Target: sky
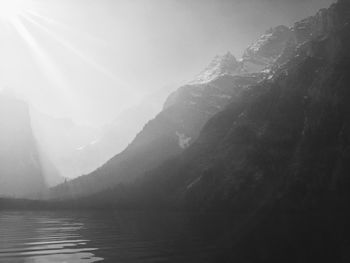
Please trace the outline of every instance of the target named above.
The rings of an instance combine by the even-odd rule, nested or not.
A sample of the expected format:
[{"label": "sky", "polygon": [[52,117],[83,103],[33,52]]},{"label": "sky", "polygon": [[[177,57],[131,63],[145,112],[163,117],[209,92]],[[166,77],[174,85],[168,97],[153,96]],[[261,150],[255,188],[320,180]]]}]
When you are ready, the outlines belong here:
[{"label": "sky", "polygon": [[40,111],[55,117],[69,117],[76,122],[98,126],[111,122],[125,112],[142,102],[148,101],[160,109],[162,102],[168,94],[179,86],[189,81],[208,64],[215,55],[231,51],[238,59],[242,54],[244,49],[269,28],[281,24],[290,25],[303,18],[315,14],[318,9],[329,6],[333,0],[164,0],[0,0],[0,88],[10,89]]}]

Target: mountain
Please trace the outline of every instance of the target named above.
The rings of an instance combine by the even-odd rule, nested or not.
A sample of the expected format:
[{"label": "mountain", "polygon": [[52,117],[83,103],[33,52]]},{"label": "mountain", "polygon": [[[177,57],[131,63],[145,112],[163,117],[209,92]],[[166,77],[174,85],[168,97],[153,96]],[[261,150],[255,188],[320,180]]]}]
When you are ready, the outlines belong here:
[{"label": "mountain", "polygon": [[38,142],[40,148],[44,155],[48,157],[57,168],[58,172],[68,178],[75,178],[84,174],[89,174],[105,163],[114,156],[124,150],[142,128],[142,124],[146,123],[150,118],[155,116],[160,110],[160,100],[164,101],[164,91],[162,90],[153,93],[143,99],[136,105],[122,112],[112,121],[100,127],[96,127],[75,123],[72,119],[52,117],[42,113],[32,107],[30,112],[34,134]]},{"label": "mountain", "polygon": [[[91,173],[99,167],[104,165],[107,161],[127,147],[141,127],[134,123],[146,122],[153,111],[146,99],[141,104],[120,114],[116,120],[98,129],[76,124],[71,119],[55,118],[45,115],[35,110],[31,111],[32,123],[35,135],[43,151],[50,158],[61,174],[68,178],[74,178]],[[283,46],[288,40],[290,29],[284,26],[279,26],[269,30],[246,50],[242,59],[238,60],[229,52],[215,57],[204,70],[199,73],[193,80],[169,96],[164,105],[164,111],[174,100],[178,107],[189,107],[185,103],[194,105],[198,103],[198,109],[207,111],[204,117],[199,113],[195,113],[194,121],[201,123],[192,125],[189,120],[185,125],[195,126],[187,129],[199,129],[212,116],[223,108],[231,98],[231,94],[236,84],[231,85],[230,82],[236,82],[240,86],[255,83],[260,77],[261,71],[274,63]],[[189,131],[190,135],[181,132],[180,127],[176,133],[182,149],[187,143],[182,143],[196,138],[198,132]],[[220,83],[217,88],[214,82]],[[209,86],[201,91],[205,85]],[[223,79],[219,81],[215,81],[219,78]],[[212,83],[213,85],[206,85]]]},{"label": "mountain", "polygon": [[[305,199],[311,202],[329,195],[338,195],[343,198],[349,198],[345,190],[350,185],[347,177],[350,168],[346,161],[350,156],[348,150],[349,144],[350,106],[350,94],[347,87],[350,83],[350,52],[348,48],[350,43],[350,2],[340,1],[328,9],[322,10],[316,15],[295,24],[292,28],[294,43],[288,43],[288,49],[282,49],[280,56],[288,57],[287,63],[273,66],[274,72],[258,84],[242,89],[226,108],[209,120],[194,143],[177,158],[148,173],[144,180],[149,184],[154,183],[154,188],[165,189],[166,198],[180,198],[190,206],[214,209],[219,204],[236,208],[249,209],[249,205],[258,206],[274,197],[285,194],[302,194]],[[303,193],[295,193],[291,190],[298,186],[303,188]],[[320,196],[315,191],[319,191],[325,196]]]},{"label": "mountain", "polygon": [[60,174],[67,178],[77,177],[85,173],[87,173],[95,169],[100,165],[99,160],[100,152],[94,151],[93,154],[83,150],[88,148],[88,146],[93,145],[101,138],[101,130],[85,125],[81,125],[77,124],[68,118],[56,118],[44,114],[35,109],[31,108],[30,112],[31,122],[34,134],[37,140],[42,153],[49,158]]},{"label": "mountain", "polygon": [[[333,18],[330,10],[322,10],[315,16],[296,23],[292,28],[280,26],[269,30],[255,43],[248,47],[241,60],[235,59],[230,53],[216,57],[202,73],[193,81],[185,85],[169,96],[161,113],[148,123],[127,148],[91,174],[87,175],[55,188],[51,192],[51,198],[65,198],[85,196],[109,189],[121,183],[130,183],[142,177],[151,178],[148,174],[161,164],[178,156],[185,151],[184,155],[193,149],[202,138],[197,139],[202,129],[208,120],[217,118],[226,107],[244,107],[251,104],[243,99],[253,89],[251,97],[260,96],[260,92],[264,91],[265,84],[258,85],[264,78],[264,83],[271,81],[278,75],[289,74],[285,67],[293,58],[311,57],[314,51],[311,47],[316,40],[320,41],[339,25],[340,18]],[[262,67],[249,73],[245,66],[248,60],[257,64],[261,62]],[[204,168],[213,162],[212,157],[200,163],[198,167]],[[234,119],[224,122],[224,126],[238,121]],[[222,144],[216,142],[214,149],[218,148]],[[218,138],[226,138],[220,132]],[[251,131],[243,129],[242,134]],[[210,154],[215,152],[213,148],[209,150]],[[244,118],[244,111],[239,116]],[[247,122],[254,126],[254,121]],[[197,153],[203,157],[205,153]],[[181,170],[182,175],[188,174]],[[337,11],[337,17],[342,12]],[[193,181],[200,180],[196,177]],[[198,171],[197,176],[202,173]],[[335,50],[339,49],[336,45]],[[205,126],[210,125],[211,121]],[[195,145],[191,146],[196,141]]]},{"label": "mountain", "polygon": [[158,105],[162,104],[160,100],[165,96],[160,92],[155,92],[147,96],[136,105],[123,111],[111,122],[101,127],[97,138],[84,145],[84,144],[76,149],[75,154],[75,158],[81,160],[81,171],[80,175],[91,173],[117,154],[124,150],[142,128],[145,123],[156,115],[160,110]]},{"label": "mountain", "polygon": [[42,191],[46,186],[46,182],[42,172],[42,162],[33,133],[30,122],[29,109],[27,104],[6,93],[1,93],[0,96],[0,195],[5,196],[22,196]]},{"label": "mountain", "polygon": [[[227,106],[243,88],[257,83],[268,76],[269,72],[264,70],[269,69],[279,61],[282,63],[281,55],[293,38],[292,30],[284,26],[279,26],[269,30],[246,50],[242,59],[238,60],[229,52],[223,55],[216,56],[205,69],[186,85],[179,88],[168,97],[161,112],[152,120],[148,122],[142,130],[124,151],[114,157],[95,171],[87,175],[78,178],[51,190],[49,195],[53,198],[66,198],[90,195],[109,188],[121,183],[131,182],[142,176],[146,172],[156,167],[165,161],[179,154],[196,140],[200,131],[208,120]],[[87,147],[93,152],[101,145],[111,145],[113,141],[118,145],[121,138],[112,135],[120,133],[113,131],[101,141],[92,147]]]},{"label": "mountain", "polygon": [[84,196],[104,190],[122,182],[131,182],[143,175],[147,171],[156,167],[165,161],[179,154],[190,145],[198,136],[200,131],[206,122],[213,116],[224,108],[237,93],[241,89],[256,82],[262,78],[263,74],[254,74],[242,76],[233,74],[234,69],[237,61],[232,54],[228,53],[222,56],[217,56],[201,74],[193,81],[188,84],[181,87],[169,96],[165,103],[162,111],[152,120],[148,122],[124,151],[114,157],[101,167],[91,174],[83,176],[52,189],[50,195],[54,198],[67,198],[75,196]]},{"label": "mountain", "polygon": [[349,262],[349,244],[350,162],[350,2],[342,0],[314,16],[295,24],[291,29],[294,42],[289,42],[278,57],[283,57],[286,63],[273,65],[269,76],[257,84],[240,89],[226,108],[212,117],[203,128],[196,140],[178,156],[149,171],[136,183],[126,186],[120,186],[78,201],[91,206],[177,207],[200,211],[223,211],[232,213],[232,228],[227,230],[219,245],[227,248],[229,256],[217,260],[217,262]]},{"label": "mountain", "polygon": [[240,64],[234,56],[229,52],[228,52],[224,55],[220,56],[220,55],[216,56],[208,66],[201,72],[200,73],[190,84],[203,84],[212,81],[218,77],[222,75],[236,75],[240,73]]},{"label": "mountain", "polygon": [[219,76],[224,74],[233,76],[257,73],[261,73],[262,71],[270,69],[272,65],[281,64],[284,62],[281,56],[288,47],[296,43],[296,42],[301,43],[302,41],[299,36],[296,40],[297,33],[293,32],[293,28],[289,28],[283,25],[281,25],[269,29],[262,35],[244,51],[242,58],[238,60],[229,52],[222,56],[216,56],[210,64],[190,83],[193,84],[198,84],[210,82]]},{"label": "mountain", "polygon": [[268,68],[272,65],[275,64],[282,53],[285,50],[289,43],[293,42],[293,34],[292,29],[282,25],[267,30],[256,42],[255,42],[248,47],[245,51],[242,58],[241,62],[241,66],[242,72],[258,72]]}]

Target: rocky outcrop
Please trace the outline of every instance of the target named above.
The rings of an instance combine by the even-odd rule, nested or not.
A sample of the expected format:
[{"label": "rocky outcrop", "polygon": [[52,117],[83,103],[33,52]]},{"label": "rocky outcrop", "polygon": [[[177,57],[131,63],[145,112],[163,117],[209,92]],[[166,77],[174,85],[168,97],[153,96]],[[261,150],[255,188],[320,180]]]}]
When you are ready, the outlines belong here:
[{"label": "rocky outcrop", "polygon": [[330,33],[335,31],[344,26],[348,23],[350,15],[348,10],[350,3],[345,0],[343,1],[338,1],[338,3],[332,6],[328,9],[323,9],[319,11],[316,15],[308,18],[296,23],[293,28],[293,32],[295,35],[295,39],[297,43],[303,43],[311,38],[315,38],[326,35]]},{"label": "rocky outcrop", "polygon": [[189,83],[192,84],[204,84],[214,80],[215,79],[221,76],[226,75],[239,75],[241,72],[241,66],[240,64],[234,56],[229,52],[228,52],[224,55],[219,55],[214,58],[211,62],[194,80]]},{"label": "rocky outcrop", "polygon": [[254,43],[248,47],[245,51],[241,62],[242,64],[242,71],[250,73],[254,72],[258,72],[269,68],[273,65],[284,50],[289,42],[292,40],[293,34],[291,29],[285,26],[280,25],[267,31]]}]

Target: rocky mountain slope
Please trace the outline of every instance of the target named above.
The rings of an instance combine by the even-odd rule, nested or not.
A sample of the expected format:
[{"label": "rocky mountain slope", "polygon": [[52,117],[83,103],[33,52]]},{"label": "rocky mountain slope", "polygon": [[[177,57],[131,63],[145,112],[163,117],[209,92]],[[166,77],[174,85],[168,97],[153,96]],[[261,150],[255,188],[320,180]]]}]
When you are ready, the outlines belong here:
[{"label": "rocky mountain slope", "polygon": [[113,158],[100,168],[88,175],[73,180],[69,183],[53,189],[49,195],[54,198],[64,198],[75,197],[93,194],[114,186],[120,183],[131,182],[143,175],[147,171],[156,167],[165,161],[179,154],[196,140],[200,131],[207,121],[217,113],[223,110],[245,87],[256,84],[263,79],[269,76],[273,67],[284,63],[290,51],[289,47],[297,43],[293,29],[283,26],[278,26],[269,30],[263,35],[245,51],[242,59],[238,60],[229,52],[221,56],[216,56],[208,66],[192,81],[181,87],[168,97],[164,105],[162,112],[157,115],[155,119],[150,121],[125,150]]},{"label": "rocky mountain slope", "polygon": [[[349,82],[350,64],[350,3],[341,1],[327,10],[322,10],[316,16],[296,24],[292,29],[298,36],[301,23],[312,29],[306,38],[295,42],[292,53],[288,49],[289,59],[285,64],[275,67],[275,72],[261,83],[242,90],[224,111],[217,114],[207,123],[197,141],[177,159],[150,173],[150,177],[157,175],[167,181],[167,187],[173,187],[172,179],[182,181],[181,188],[174,187],[178,193],[172,197],[181,195],[194,206],[215,208],[216,204],[221,203],[225,200],[235,207],[242,206],[247,209],[247,202],[256,205],[271,197],[273,187],[278,195],[277,187],[294,187],[294,184],[303,185],[303,190],[312,196],[312,191],[325,191],[325,194],[335,193],[347,196],[345,189],[350,181],[347,177],[349,167],[347,166],[349,135],[348,126],[350,125],[349,112],[350,94],[348,88]],[[167,176],[163,176],[167,169]],[[159,177],[156,181],[163,181]]]},{"label": "rocky mountain slope", "polygon": [[[139,119],[146,120],[146,117],[142,117],[142,109],[137,112],[130,111],[124,115],[119,116],[117,120],[98,131],[91,128],[77,125],[66,119],[54,119],[34,111],[32,113],[34,132],[40,144],[63,176],[70,178],[74,178],[84,174],[88,174],[97,169],[119,152],[127,147],[127,143],[133,140],[131,134],[136,134],[135,124],[129,119]],[[197,103],[201,104],[200,108],[208,102],[208,112],[206,117],[198,116],[199,122],[204,123],[214,114],[222,109],[231,98],[230,84],[224,80],[219,85],[228,85],[222,94],[220,89],[207,88],[206,94],[202,100],[200,92],[195,90],[202,90],[201,85],[205,85],[224,75],[231,76],[244,76],[249,79],[249,74],[253,74],[248,82],[257,77],[255,73],[260,73],[275,63],[286,44],[292,37],[291,29],[283,25],[269,30],[264,34],[244,52],[243,58],[238,60],[229,52],[223,55],[216,56],[206,68],[202,71],[189,83],[170,96],[165,104],[165,108],[175,100],[187,108],[180,100],[184,98],[193,106]],[[182,144],[187,141],[194,138],[176,130]],[[191,96],[183,93],[190,93],[190,89],[194,90]],[[188,123],[185,125],[193,125]]]},{"label": "rocky mountain slope", "polygon": [[[143,177],[157,185],[150,175],[142,176],[146,173],[158,175],[158,170],[154,171],[152,169],[169,160],[186,150],[184,154],[170,162],[176,162],[180,160],[187,160],[182,166],[187,168],[179,171],[165,164],[161,165],[171,172],[160,169],[160,174],[175,174],[158,178],[159,182],[172,178],[176,181],[186,177],[186,185],[191,189],[200,184],[202,173],[210,173],[212,165],[235,174],[235,166],[224,168],[214,162],[214,153],[218,151],[219,155],[223,155],[226,150],[219,147],[228,143],[215,141],[212,137],[222,140],[228,137],[224,128],[237,132],[240,136],[247,137],[247,141],[240,142],[243,153],[239,154],[239,150],[232,150],[240,159],[235,162],[244,162],[246,152],[245,147],[251,148],[256,146],[248,144],[251,136],[255,137],[264,133],[271,121],[267,120],[263,121],[247,118],[247,125],[230,126],[246,118],[246,107],[251,107],[257,110],[257,115],[267,111],[267,109],[259,108],[260,103],[268,105],[275,99],[264,94],[274,86],[278,77],[294,87],[302,80],[301,76],[289,77],[294,62],[295,68],[302,67],[297,61],[304,59],[314,58],[317,48],[321,49],[322,45],[333,31],[346,27],[344,20],[347,14],[344,10],[334,10],[340,5],[348,4],[341,1],[336,5],[327,10],[322,10],[315,16],[297,23],[291,28],[280,26],[270,30],[255,43],[248,48],[242,60],[238,61],[230,54],[224,55],[221,59],[217,57],[193,82],[179,89],[169,97],[162,112],[153,120],[149,122],[125,151],[115,157],[95,172],[53,189],[52,196],[56,198],[65,198],[89,195],[112,187],[120,183],[132,182],[136,179]],[[280,133],[289,132],[289,127],[296,117],[294,115],[302,109],[300,102],[286,100],[281,103],[281,107],[293,107],[297,105],[296,112],[290,113],[286,128],[280,127]],[[341,48],[337,39],[327,45],[327,50],[322,50],[324,56],[334,56]],[[261,61],[262,67],[251,71],[263,70],[259,73],[252,73],[248,74],[243,65],[248,61]],[[195,151],[206,136],[212,136],[210,140],[204,140],[208,152]],[[229,117],[221,122],[211,126],[212,121],[227,113]],[[303,104],[310,100],[310,95],[306,92],[302,95]],[[215,136],[207,133],[209,127],[216,127]],[[197,140],[201,129],[214,115],[214,117],[205,127],[200,138]],[[265,104],[254,99],[268,96]],[[308,76],[312,81],[318,78],[308,71]],[[283,114],[280,109],[276,107],[274,115]],[[276,126],[284,126],[283,120],[278,120]],[[192,152],[195,160],[184,156]],[[255,175],[258,179],[263,174],[257,171]],[[238,109],[239,113],[230,112],[230,109]],[[213,145],[208,147],[209,141],[213,139]],[[204,193],[213,194],[208,188]],[[230,184],[225,181],[224,185],[230,188]],[[191,170],[192,165],[200,170]],[[267,158],[268,154],[264,151],[263,155]],[[221,193],[227,193],[219,187]],[[291,93],[292,99],[297,95]],[[213,174],[220,174],[214,170]],[[319,59],[332,59],[329,57]],[[226,105],[231,105],[225,110]],[[310,83],[299,85],[311,85]],[[200,160],[198,164],[196,158]]]},{"label": "rocky mountain slope", "polygon": [[350,245],[348,237],[350,233],[348,205],[350,201],[350,103],[350,2],[342,0],[312,17],[295,24],[292,29],[294,42],[289,42],[279,57],[286,62],[272,66],[270,75],[261,82],[238,90],[227,107],[209,120],[198,137],[183,153],[148,172],[135,183],[128,186],[122,185],[78,201],[79,205],[130,207],[176,207],[204,211],[215,210],[232,212],[234,223],[222,241],[222,246],[227,246],[228,254],[220,258],[219,262],[348,262]]},{"label": "rocky mountain slope", "polygon": [[[142,127],[136,123],[145,123],[150,118],[149,115],[154,116],[155,114],[150,114],[153,105],[148,101],[145,100],[138,105],[123,112],[113,121],[100,127],[94,127],[89,125],[79,124],[68,118],[59,118],[46,115],[31,107],[30,116],[34,134],[44,155],[50,159],[61,175],[63,175],[68,179],[75,178],[84,174],[89,174],[105,163],[114,156],[126,148],[128,144]],[[159,112],[159,110],[154,109],[153,112]]]},{"label": "rocky mountain slope", "polygon": [[23,102],[9,95],[1,93],[0,96],[0,196],[23,196],[27,194],[31,194],[43,190],[46,186],[46,182],[42,172],[42,162],[31,127],[28,106]]},{"label": "rocky mountain slope", "polygon": [[258,72],[271,67],[271,65],[275,64],[282,53],[291,42],[293,42],[293,33],[291,29],[285,26],[281,25],[274,28],[268,30],[254,43],[249,46],[245,51],[242,58],[241,63],[241,72]]},{"label": "rocky mountain slope", "polygon": [[[189,203],[201,207],[210,207],[225,200],[235,207],[246,206],[248,201],[254,205],[272,197],[272,189],[276,195],[287,192],[294,187],[301,187],[305,198],[323,198],[313,191],[324,191],[324,195],[333,194],[347,198],[348,177],[349,167],[347,162],[349,141],[350,109],[349,105],[350,97],[349,87],[350,59],[350,4],[346,1],[339,1],[329,9],[321,11],[314,17],[301,22],[309,21],[314,28],[307,41],[296,42],[292,53],[287,63],[275,68],[275,72],[261,83],[242,90],[225,110],[214,116],[205,126],[196,142],[179,157],[151,172],[148,177],[160,177],[149,181],[165,181],[166,186],[178,190],[177,198],[181,194]],[[298,33],[300,22],[292,30]],[[318,19],[323,16],[326,20]],[[178,181],[175,185],[172,180]],[[266,196],[262,198],[263,191]]]},{"label": "rocky mountain slope", "polygon": [[147,171],[156,167],[165,161],[179,154],[196,140],[202,127],[210,118],[223,109],[235,97],[239,90],[257,82],[262,78],[264,74],[253,74],[239,75],[231,74],[233,66],[238,62],[230,53],[215,58],[201,75],[211,76],[194,81],[180,88],[175,93],[171,94],[165,103],[163,109],[153,120],[149,121],[128,147],[123,151],[94,172],[71,181],[67,184],[61,185],[53,189],[50,194],[52,198],[68,198],[74,196],[80,196],[92,194],[106,189],[123,182],[131,182],[142,175]]}]

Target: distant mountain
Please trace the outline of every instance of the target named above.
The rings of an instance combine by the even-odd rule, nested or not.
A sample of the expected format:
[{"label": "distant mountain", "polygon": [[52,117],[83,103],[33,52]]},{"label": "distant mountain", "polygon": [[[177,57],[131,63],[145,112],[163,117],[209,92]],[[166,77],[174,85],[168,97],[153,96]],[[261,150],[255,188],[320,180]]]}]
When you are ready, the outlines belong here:
[{"label": "distant mountain", "polygon": [[137,134],[143,127],[144,123],[155,116],[160,110],[159,106],[162,102],[158,101],[165,96],[159,92],[155,92],[146,97],[138,104],[120,113],[114,120],[100,128],[99,135],[96,139],[80,147],[76,148],[75,154],[76,154],[75,158],[81,160],[81,171],[80,175],[85,174],[89,174],[104,164],[110,159],[125,149],[133,140]]},{"label": "distant mountain", "polygon": [[[180,153],[196,139],[202,127],[213,115],[222,110],[233,98],[240,88],[257,83],[267,74],[261,71],[272,66],[276,61],[278,57],[277,53],[282,51],[289,39],[291,30],[286,27],[280,26],[270,30],[247,49],[242,59],[238,60],[229,52],[215,57],[204,70],[199,73],[194,79],[174,92],[167,98],[162,111],[154,120],[150,121],[131,143],[127,145],[131,138],[128,134],[133,136],[136,131],[134,126],[129,124],[131,120],[130,114],[126,115],[129,120],[119,120],[105,128],[100,138],[78,148],[77,156],[67,159],[73,162],[77,159],[81,160],[81,166],[87,169],[79,169],[85,174],[100,165],[102,166],[94,172],[69,183],[69,193],[59,187],[52,191],[54,197],[64,197],[86,195],[97,192],[121,182],[129,182],[134,180],[150,169],[155,167],[164,161]],[[138,118],[143,114],[138,109],[133,116]],[[124,151],[112,158],[117,153],[121,151],[122,146],[127,147]],[[267,52],[269,48],[275,52]],[[72,163],[69,167],[75,167]]]},{"label": "distant mountain", "polygon": [[[124,151],[114,157],[91,174],[75,179],[68,183],[52,189],[50,196],[54,198],[65,198],[90,195],[114,186],[120,183],[132,182],[149,170],[155,168],[163,162],[179,154],[196,140],[202,128],[208,120],[227,106],[243,88],[257,83],[267,76],[268,72],[263,71],[270,68],[277,63],[279,56],[292,38],[291,29],[283,26],[279,26],[268,31],[246,50],[242,59],[238,60],[229,52],[223,55],[216,56],[203,71],[187,84],[179,88],[168,97],[161,112],[152,120],[148,122],[142,130]],[[96,144],[87,146],[82,152],[90,151],[91,153],[98,152],[102,144],[106,150],[114,145],[119,145],[122,138],[114,136],[120,134],[114,129],[110,129],[108,133]],[[127,127],[117,127],[122,130]]]},{"label": "distant mountain", "polygon": [[222,56],[217,56],[201,74],[195,80],[186,85],[181,87],[169,96],[165,103],[162,111],[152,120],[148,122],[142,130],[124,151],[114,157],[101,167],[94,172],[71,181],[67,184],[62,185],[52,189],[51,194],[52,198],[68,198],[74,196],[83,196],[98,192],[122,182],[131,182],[143,175],[145,172],[156,167],[166,160],[179,154],[196,140],[202,127],[210,118],[223,109],[238,92],[240,89],[258,82],[263,76],[263,74],[255,74],[240,76],[233,73],[237,60],[229,53]]},{"label": "distant mountain", "polygon": [[[316,16],[297,23],[291,28],[280,26],[269,30],[245,51],[242,59],[238,60],[232,55],[228,53],[223,56],[217,56],[193,81],[179,89],[169,96],[161,113],[148,123],[129,146],[121,153],[117,155],[100,168],[92,173],[55,188],[50,193],[52,198],[67,198],[85,196],[104,191],[121,183],[128,183],[145,178],[151,178],[150,173],[159,174],[153,170],[165,162],[183,153],[192,152],[205,135],[199,136],[203,127],[208,127],[213,120],[222,114],[229,114],[228,119],[221,124],[226,128],[237,123],[236,117],[243,118],[246,113],[242,110],[246,107],[252,107],[250,102],[245,100],[245,96],[260,97],[264,92],[266,83],[275,79],[277,75],[289,74],[285,67],[294,58],[300,58],[312,56],[313,49],[311,47],[315,41],[327,37],[329,32],[336,27],[337,19],[330,19],[328,10],[321,10]],[[222,143],[215,142],[214,146],[208,148],[208,159],[200,159],[205,157],[204,153],[198,153],[200,162],[197,167],[204,169],[213,163],[213,155]],[[187,172],[164,165],[170,171],[162,170],[161,174],[173,174],[173,179],[176,175],[172,172],[185,176]],[[241,110],[239,117],[224,110],[228,107]],[[249,136],[250,130],[242,129],[242,136]],[[226,139],[221,130],[217,135],[217,139]],[[251,126],[255,127],[254,120],[248,120]],[[220,129],[220,124],[211,127]],[[197,176],[201,175],[203,171],[198,171]],[[191,161],[185,167],[193,165]],[[200,179],[195,177],[193,183]],[[302,54],[301,50],[305,50],[306,54]],[[273,103],[267,100],[268,105]],[[218,155],[224,155],[223,151]],[[262,112],[267,110],[262,108]],[[234,129],[234,125],[229,129]],[[206,134],[204,129],[202,134]],[[156,185],[155,181],[150,180]]]},{"label": "distant mountain", "polygon": [[46,115],[31,107],[31,117],[34,134],[44,155],[48,157],[57,168],[60,174],[68,179],[75,178],[82,175],[91,173],[114,156],[124,150],[142,128],[143,124],[153,117],[160,111],[160,101],[165,96],[160,92],[155,92],[146,97],[138,104],[122,112],[111,122],[100,127],[78,124],[71,119],[67,118],[57,118]]},{"label": "distant mountain", "polygon": [[242,65],[242,72],[258,72],[267,69],[277,62],[278,59],[289,43],[294,42],[292,29],[282,25],[267,30],[255,43],[254,43],[247,48],[244,53],[241,61]]},{"label": "distant mountain", "polygon": [[296,39],[297,34],[292,29],[282,25],[275,27],[268,30],[262,35],[244,51],[242,58],[238,60],[229,52],[222,56],[216,56],[213,60],[190,84],[200,84],[209,82],[221,75],[229,75],[233,76],[257,73],[270,69],[272,65],[280,64],[284,62],[281,58],[282,53],[284,53],[285,49],[297,42],[302,43],[301,39]]},{"label": "distant mountain", "polygon": [[33,131],[42,152],[46,156],[50,159],[61,175],[67,178],[77,177],[85,173],[87,173],[95,169],[99,166],[99,159],[100,153],[96,151],[92,156],[89,152],[82,150],[93,144],[100,140],[101,133],[98,129],[85,125],[78,125],[68,118],[55,118],[42,113],[34,109],[31,109],[30,114]]},{"label": "distant mountain", "polygon": [[0,93],[0,196],[22,196],[42,191],[46,188],[46,182],[42,172],[42,161],[40,155],[33,133],[31,126],[28,105],[8,94]]},{"label": "distant mountain", "polygon": [[229,52],[225,53],[227,54],[221,56],[217,55],[212,61],[194,80],[189,83],[192,84],[203,84],[212,81],[220,76],[225,75],[236,75],[241,73],[240,68],[240,64],[233,55]]}]

